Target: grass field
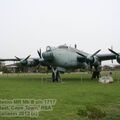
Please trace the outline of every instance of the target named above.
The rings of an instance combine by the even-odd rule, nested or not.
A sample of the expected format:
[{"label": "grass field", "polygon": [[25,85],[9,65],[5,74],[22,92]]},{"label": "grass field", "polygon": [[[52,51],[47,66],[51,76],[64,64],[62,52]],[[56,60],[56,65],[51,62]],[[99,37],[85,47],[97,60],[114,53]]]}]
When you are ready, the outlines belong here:
[{"label": "grass field", "polygon": [[[51,77],[51,74],[9,74],[1,75],[0,78],[0,99],[55,99],[57,100],[56,104],[53,108],[53,111],[41,112],[39,113],[39,117],[37,118],[22,117],[22,118],[16,117],[18,118],[13,118],[7,117],[9,118],[0,117],[0,120],[87,120],[87,118],[83,118],[82,116],[78,116],[77,113],[79,109],[87,105],[91,105],[100,107],[100,108],[106,112],[106,116],[103,120],[120,120],[120,72],[113,72],[114,83],[108,84],[103,84],[99,83],[95,80],[90,80],[90,75],[86,73],[80,73],[62,74],[62,78],[63,82],[61,83],[53,83],[50,81]],[[103,73],[101,74],[105,74],[107,73]]]}]

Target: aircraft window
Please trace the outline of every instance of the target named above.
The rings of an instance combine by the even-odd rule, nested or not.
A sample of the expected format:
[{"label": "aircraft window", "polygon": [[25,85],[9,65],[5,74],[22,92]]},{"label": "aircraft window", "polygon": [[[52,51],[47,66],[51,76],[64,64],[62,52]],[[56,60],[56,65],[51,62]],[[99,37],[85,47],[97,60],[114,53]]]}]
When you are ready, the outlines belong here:
[{"label": "aircraft window", "polygon": [[63,45],[61,46],[60,46],[57,48],[68,49],[68,46]]},{"label": "aircraft window", "polygon": [[46,49],[46,51],[51,51],[51,47],[49,46],[47,46]]}]

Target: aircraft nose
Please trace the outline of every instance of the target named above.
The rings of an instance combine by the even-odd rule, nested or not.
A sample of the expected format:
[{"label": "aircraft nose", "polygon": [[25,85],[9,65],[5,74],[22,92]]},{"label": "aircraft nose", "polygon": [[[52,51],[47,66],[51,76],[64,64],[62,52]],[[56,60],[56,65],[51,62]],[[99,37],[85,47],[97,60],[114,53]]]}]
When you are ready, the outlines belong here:
[{"label": "aircraft nose", "polygon": [[50,52],[43,52],[42,55],[45,60],[52,60],[53,58],[53,52],[49,51]]}]

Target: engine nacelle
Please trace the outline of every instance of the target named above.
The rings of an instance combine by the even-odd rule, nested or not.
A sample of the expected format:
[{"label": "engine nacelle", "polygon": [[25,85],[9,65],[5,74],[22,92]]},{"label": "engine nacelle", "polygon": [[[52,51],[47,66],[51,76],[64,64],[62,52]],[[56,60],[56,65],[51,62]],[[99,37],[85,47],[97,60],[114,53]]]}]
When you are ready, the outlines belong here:
[{"label": "engine nacelle", "polygon": [[20,63],[21,65],[26,66],[28,62],[26,61],[28,60],[21,60]]},{"label": "engine nacelle", "polygon": [[35,61],[34,59],[30,59],[28,60],[27,61],[27,66],[31,67],[35,66],[39,64],[39,61]]},{"label": "engine nacelle", "polygon": [[89,61],[91,65],[96,66],[96,67],[100,65],[100,62],[98,58],[94,56],[95,57],[91,57],[88,59],[88,63]]},{"label": "engine nacelle", "polygon": [[117,56],[116,62],[117,61],[120,65],[120,56]]},{"label": "engine nacelle", "polygon": [[98,58],[94,56],[94,57],[91,58],[90,62],[92,66],[97,67],[101,65],[101,63],[99,59],[100,58]]}]

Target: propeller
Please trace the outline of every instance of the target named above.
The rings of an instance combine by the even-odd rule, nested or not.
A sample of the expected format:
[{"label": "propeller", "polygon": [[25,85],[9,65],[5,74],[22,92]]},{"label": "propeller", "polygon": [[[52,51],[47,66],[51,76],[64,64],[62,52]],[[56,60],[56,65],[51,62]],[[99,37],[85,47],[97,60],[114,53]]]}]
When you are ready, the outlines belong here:
[{"label": "propeller", "polygon": [[93,54],[89,56],[87,56],[79,52],[75,52],[78,54],[85,58],[86,58],[87,62],[91,62],[91,64],[94,60],[94,56],[96,56],[101,50],[101,49],[97,51]]},{"label": "propeller", "polygon": [[41,66],[41,63],[42,65],[47,67],[47,71],[51,70],[51,66],[46,62],[44,62],[44,60],[42,56],[41,47],[38,51],[37,49],[37,52],[39,56],[40,60],[39,58],[39,62],[40,62],[38,66]]},{"label": "propeller", "polygon": [[45,66],[47,64],[43,62],[45,61],[44,60],[42,57],[41,47],[38,51],[37,49],[37,52],[39,56],[39,62],[38,66],[42,66],[41,65]]},{"label": "propeller", "polygon": [[86,59],[86,63],[88,64],[88,68],[91,70],[92,70],[92,66],[95,66],[95,64],[94,64],[96,59],[95,56],[102,50],[100,49],[93,54],[89,56],[87,56],[81,53],[77,52],[76,53],[80,55]]},{"label": "propeller", "polygon": [[27,61],[31,55],[29,55],[24,59],[22,59],[16,56],[14,57],[19,61],[21,62],[19,63],[26,64],[27,62]]}]

